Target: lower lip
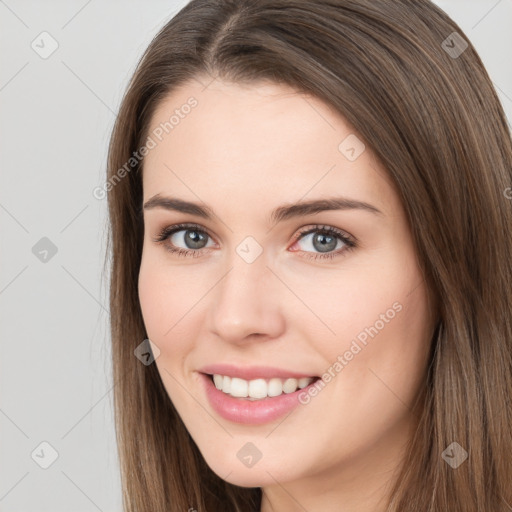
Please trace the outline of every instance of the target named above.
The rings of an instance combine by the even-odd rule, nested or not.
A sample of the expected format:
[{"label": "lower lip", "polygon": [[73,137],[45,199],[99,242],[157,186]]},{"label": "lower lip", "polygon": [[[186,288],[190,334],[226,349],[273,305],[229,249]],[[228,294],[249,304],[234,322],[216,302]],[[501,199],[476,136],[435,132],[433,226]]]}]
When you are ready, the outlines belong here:
[{"label": "lower lip", "polygon": [[304,388],[288,394],[284,393],[276,397],[269,397],[262,399],[253,401],[246,399],[233,397],[216,388],[209,375],[199,373],[204,383],[207,397],[213,409],[221,416],[225,419],[236,423],[253,425],[262,424],[276,420],[288,413],[299,405],[299,393],[307,392],[309,387],[314,385],[317,379],[313,381],[310,385]]}]

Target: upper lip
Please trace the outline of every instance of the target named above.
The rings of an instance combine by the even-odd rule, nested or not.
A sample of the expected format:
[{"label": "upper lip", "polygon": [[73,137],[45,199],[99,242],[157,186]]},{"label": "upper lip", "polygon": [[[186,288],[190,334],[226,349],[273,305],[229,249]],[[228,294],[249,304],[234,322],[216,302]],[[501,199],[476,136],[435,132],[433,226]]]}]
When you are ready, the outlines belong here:
[{"label": "upper lip", "polygon": [[262,366],[237,366],[232,364],[222,363],[203,366],[203,367],[198,370],[199,372],[212,375],[215,374],[239,378],[246,380],[252,380],[260,378],[269,379],[274,377],[283,379],[290,378],[317,377],[315,375],[307,374],[281,368]]}]

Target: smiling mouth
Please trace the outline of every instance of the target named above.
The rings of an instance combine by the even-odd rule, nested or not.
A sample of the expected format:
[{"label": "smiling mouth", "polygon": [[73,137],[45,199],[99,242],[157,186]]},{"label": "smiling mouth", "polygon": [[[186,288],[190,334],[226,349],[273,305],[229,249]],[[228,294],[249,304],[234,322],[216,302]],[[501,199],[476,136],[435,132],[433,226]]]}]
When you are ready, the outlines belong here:
[{"label": "smiling mouth", "polygon": [[238,398],[253,401],[277,397],[286,394],[290,394],[306,387],[321,378],[319,377],[285,378],[275,378],[265,379],[261,378],[249,380],[217,374],[206,374],[218,390],[234,398]]}]

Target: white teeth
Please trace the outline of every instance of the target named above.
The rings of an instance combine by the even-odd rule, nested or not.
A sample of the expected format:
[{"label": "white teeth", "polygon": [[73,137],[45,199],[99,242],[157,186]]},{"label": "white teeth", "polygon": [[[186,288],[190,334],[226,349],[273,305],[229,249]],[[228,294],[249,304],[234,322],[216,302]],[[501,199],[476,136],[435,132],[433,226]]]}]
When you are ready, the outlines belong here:
[{"label": "white teeth", "polygon": [[222,380],[222,386],[221,388],[223,392],[229,394],[231,386],[230,387],[231,382],[231,378],[229,377],[225,377],[219,376]]},{"label": "white teeth", "polygon": [[289,378],[284,382],[283,387],[283,391],[286,393],[291,393],[297,390],[297,386],[298,382],[297,379],[291,378]]},{"label": "white teeth", "polygon": [[272,378],[269,382],[267,388],[267,394],[269,397],[273,397],[281,395],[283,391],[282,384],[282,380],[278,378]]},{"label": "white teeth", "polygon": [[214,382],[217,389],[222,389],[223,385],[223,378],[221,375],[215,374],[213,377]]},{"label": "white teeth", "polygon": [[301,389],[309,385],[311,381],[309,378],[300,378],[298,381],[298,387]]},{"label": "white teeth", "polygon": [[247,397],[248,393],[249,383],[245,380],[238,378],[231,378],[231,387],[230,392],[231,396],[236,397]]},{"label": "white teeth", "polygon": [[263,399],[267,397],[275,397],[281,395],[283,392],[288,394],[292,393],[309,385],[315,379],[310,377],[304,377],[299,379],[291,378],[284,379],[276,378],[272,378],[268,380],[262,379],[256,379],[249,381],[234,377],[225,376],[214,374],[213,379],[216,388],[234,397],[241,398],[246,398],[250,400],[254,400]]},{"label": "white teeth", "polygon": [[265,379],[257,379],[249,382],[248,391],[248,395],[252,398],[257,398],[259,399],[267,397],[267,385]]}]

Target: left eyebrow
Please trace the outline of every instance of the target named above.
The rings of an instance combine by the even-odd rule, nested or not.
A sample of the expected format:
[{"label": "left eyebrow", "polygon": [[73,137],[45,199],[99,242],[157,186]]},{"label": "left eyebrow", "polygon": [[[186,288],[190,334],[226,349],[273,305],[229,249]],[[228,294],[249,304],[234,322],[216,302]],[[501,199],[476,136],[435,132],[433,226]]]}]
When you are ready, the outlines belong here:
[{"label": "left eyebrow", "polygon": [[293,204],[280,206],[273,211],[270,218],[272,222],[280,222],[295,217],[311,215],[324,211],[341,210],[347,210],[358,209],[378,215],[384,215],[378,208],[368,203],[361,201],[344,197],[336,197],[334,198],[313,200],[295,203]]},{"label": "left eyebrow", "polygon": [[[270,216],[270,222],[277,223],[291,218],[312,215],[323,211],[342,210],[350,210],[357,209],[379,215],[385,215],[378,208],[368,203],[361,201],[344,197],[334,197],[336,198],[310,200],[280,206],[273,210]],[[210,220],[215,216],[212,209],[209,206],[170,197],[164,197],[157,194],[148,200],[143,207],[146,210],[158,208],[195,215]]]}]

